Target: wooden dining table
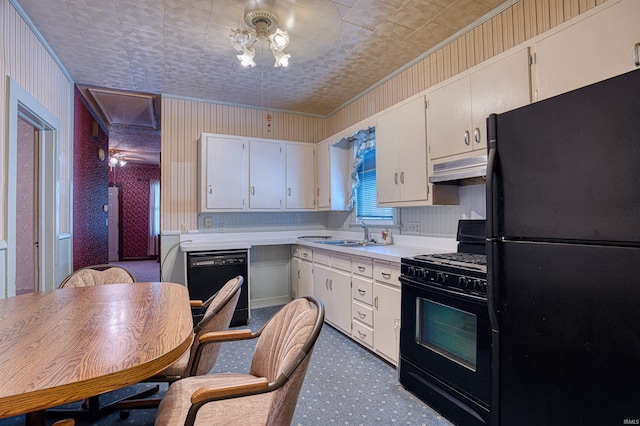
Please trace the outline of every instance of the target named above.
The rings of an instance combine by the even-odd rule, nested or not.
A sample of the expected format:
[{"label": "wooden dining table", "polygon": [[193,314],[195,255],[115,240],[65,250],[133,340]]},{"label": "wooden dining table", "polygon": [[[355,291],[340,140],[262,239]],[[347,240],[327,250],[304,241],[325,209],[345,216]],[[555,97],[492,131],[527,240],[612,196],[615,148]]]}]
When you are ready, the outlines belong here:
[{"label": "wooden dining table", "polygon": [[189,348],[193,339],[191,314],[187,288],[179,284],[160,282],[139,282],[124,284],[112,284],[89,287],[69,288],[21,295],[0,300],[0,418],[27,413],[26,424],[44,424],[44,409],[79,400],[137,383],[158,373],[178,360]]}]

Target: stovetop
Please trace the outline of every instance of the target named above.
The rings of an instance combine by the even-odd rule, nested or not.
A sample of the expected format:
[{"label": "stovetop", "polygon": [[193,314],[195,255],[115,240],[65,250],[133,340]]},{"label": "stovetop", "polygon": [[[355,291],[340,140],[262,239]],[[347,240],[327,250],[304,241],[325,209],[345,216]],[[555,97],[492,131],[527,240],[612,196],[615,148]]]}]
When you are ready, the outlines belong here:
[{"label": "stovetop", "polygon": [[463,269],[470,269],[479,271],[486,274],[487,266],[486,255],[475,253],[463,253],[457,252],[455,253],[447,253],[423,255],[414,256],[414,259],[422,261],[428,264],[441,265],[446,265],[454,267],[459,267]]},{"label": "stovetop", "polygon": [[421,285],[444,288],[461,293],[472,294],[476,296],[486,297],[486,290],[487,260],[485,252],[484,229],[484,221],[460,221],[458,227],[458,252],[419,255],[408,258],[403,258],[401,264],[401,273],[404,278]]}]

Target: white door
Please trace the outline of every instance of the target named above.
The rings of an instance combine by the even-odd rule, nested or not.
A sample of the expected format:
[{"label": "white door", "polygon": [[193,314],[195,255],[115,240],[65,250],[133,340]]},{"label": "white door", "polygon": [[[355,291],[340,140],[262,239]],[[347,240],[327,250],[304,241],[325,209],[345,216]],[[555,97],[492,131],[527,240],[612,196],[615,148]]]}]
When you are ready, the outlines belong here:
[{"label": "white door", "polygon": [[108,187],[108,258],[109,262],[120,260],[119,255],[119,248],[120,244],[119,239],[119,230],[120,226],[119,217],[119,188],[114,186]]}]

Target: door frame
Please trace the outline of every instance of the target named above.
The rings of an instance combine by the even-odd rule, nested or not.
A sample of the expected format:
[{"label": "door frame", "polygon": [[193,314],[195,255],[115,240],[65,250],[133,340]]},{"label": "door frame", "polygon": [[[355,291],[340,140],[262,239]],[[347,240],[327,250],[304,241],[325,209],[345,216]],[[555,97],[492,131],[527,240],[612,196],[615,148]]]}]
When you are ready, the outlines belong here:
[{"label": "door frame", "polygon": [[18,116],[26,117],[38,129],[39,169],[39,178],[37,184],[39,188],[38,213],[38,224],[39,255],[37,260],[39,275],[37,284],[39,291],[51,290],[57,288],[57,260],[59,225],[59,177],[58,172],[60,120],[13,79],[9,78],[8,155],[7,181],[8,185],[7,234],[7,284],[4,293],[5,297],[16,296],[16,250],[17,140]]}]

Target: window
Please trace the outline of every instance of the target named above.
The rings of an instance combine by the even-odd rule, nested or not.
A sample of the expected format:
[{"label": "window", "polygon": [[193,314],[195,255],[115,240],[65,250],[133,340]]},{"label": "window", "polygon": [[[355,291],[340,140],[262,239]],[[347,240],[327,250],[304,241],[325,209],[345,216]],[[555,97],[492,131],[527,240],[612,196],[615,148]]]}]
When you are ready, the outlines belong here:
[{"label": "window", "polygon": [[373,221],[379,220],[389,221],[393,221],[393,208],[381,208],[376,206],[377,202],[376,179],[376,163],[375,148],[364,153],[363,159],[357,171],[360,182],[356,190],[356,215],[358,220]]}]

